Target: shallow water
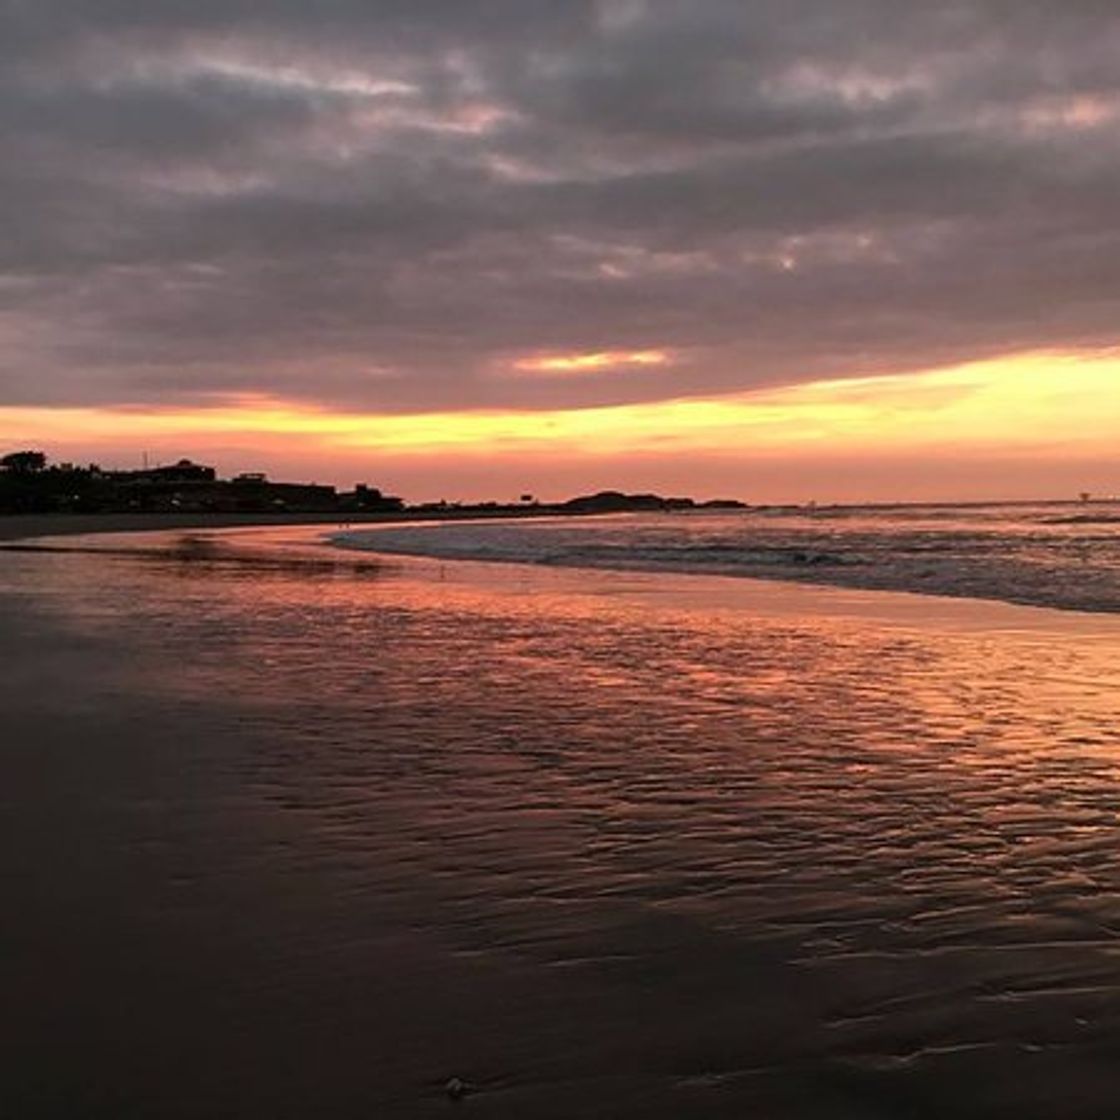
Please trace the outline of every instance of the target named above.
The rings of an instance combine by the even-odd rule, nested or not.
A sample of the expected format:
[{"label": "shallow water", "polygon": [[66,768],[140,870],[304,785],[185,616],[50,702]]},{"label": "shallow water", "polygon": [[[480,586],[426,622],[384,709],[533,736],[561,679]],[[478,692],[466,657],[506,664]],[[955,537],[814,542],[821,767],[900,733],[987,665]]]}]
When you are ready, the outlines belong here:
[{"label": "shallow water", "polygon": [[[1119,624],[1111,618],[644,574],[385,561],[316,546],[295,532],[71,540],[60,553],[0,553],[5,652],[1,864],[8,892],[3,1113],[15,1116],[439,1116],[456,1107],[478,1116],[1098,1117],[1112,1113],[1120,1010]],[[455,1107],[441,1088],[454,1075],[474,1090]]]},{"label": "shallow water", "polygon": [[859,507],[751,509],[717,513],[702,511],[581,518],[429,523],[345,531],[335,535],[339,545],[358,550],[574,567],[725,575],[985,599],[1080,611],[1120,612],[1120,502],[1035,505]]}]

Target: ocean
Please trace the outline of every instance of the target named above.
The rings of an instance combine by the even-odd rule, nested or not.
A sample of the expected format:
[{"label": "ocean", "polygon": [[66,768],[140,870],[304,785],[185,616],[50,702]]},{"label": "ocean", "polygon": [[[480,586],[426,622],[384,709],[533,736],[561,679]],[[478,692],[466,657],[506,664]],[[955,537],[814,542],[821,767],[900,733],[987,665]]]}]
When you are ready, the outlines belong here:
[{"label": "ocean", "polygon": [[444,522],[337,534],[336,543],[383,552],[565,566],[711,574],[989,599],[1063,609],[1120,611],[1120,503],[1041,504],[747,509],[730,512],[683,511],[669,515],[618,515],[598,518],[466,523]]},{"label": "ocean", "polygon": [[1120,1023],[1120,621],[1115,612],[1116,526],[1098,507],[733,513],[333,530],[313,527],[61,537],[0,552],[0,879],[4,884],[0,1114],[13,1117],[560,1118],[1099,1118],[1115,1111]]}]

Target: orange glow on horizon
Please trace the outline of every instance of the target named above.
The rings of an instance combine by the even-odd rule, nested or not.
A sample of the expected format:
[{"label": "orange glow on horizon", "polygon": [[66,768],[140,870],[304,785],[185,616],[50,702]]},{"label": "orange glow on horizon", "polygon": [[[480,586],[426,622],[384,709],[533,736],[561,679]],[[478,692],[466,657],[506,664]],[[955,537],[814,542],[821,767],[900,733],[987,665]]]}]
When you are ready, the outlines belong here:
[{"label": "orange glow on horizon", "polygon": [[1032,354],[927,372],[812,383],[719,397],[548,411],[474,411],[401,414],[346,412],[258,396],[229,399],[209,408],[0,408],[4,445],[41,446],[54,459],[98,457],[108,465],[123,458],[135,461],[141,449],[201,457],[218,455],[251,470],[263,459],[322,464],[324,472],[363,463],[425,464],[455,480],[456,463],[503,464],[512,471],[534,464],[618,463],[679,464],[679,475],[686,478],[689,462],[722,463],[741,471],[753,463],[882,462],[883,488],[897,493],[906,480],[892,477],[890,463],[917,455],[955,467],[988,457],[1024,460],[1044,483],[1048,465],[1113,459],[1120,406],[1120,358],[1110,352],[1093,356]]}]

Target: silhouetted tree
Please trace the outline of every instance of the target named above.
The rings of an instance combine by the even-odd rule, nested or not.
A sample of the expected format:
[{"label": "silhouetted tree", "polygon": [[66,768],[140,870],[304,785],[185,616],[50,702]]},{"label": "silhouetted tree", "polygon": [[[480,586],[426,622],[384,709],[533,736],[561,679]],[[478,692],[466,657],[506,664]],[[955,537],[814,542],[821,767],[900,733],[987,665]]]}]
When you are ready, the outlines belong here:
[{"label": "silhouetted tree", "polygon": [[28,474],[41,471],[46,467],[47,458],[45,454],[39,451],[26,450],[7,454],[0,459],[0,467],[19,474]]}]

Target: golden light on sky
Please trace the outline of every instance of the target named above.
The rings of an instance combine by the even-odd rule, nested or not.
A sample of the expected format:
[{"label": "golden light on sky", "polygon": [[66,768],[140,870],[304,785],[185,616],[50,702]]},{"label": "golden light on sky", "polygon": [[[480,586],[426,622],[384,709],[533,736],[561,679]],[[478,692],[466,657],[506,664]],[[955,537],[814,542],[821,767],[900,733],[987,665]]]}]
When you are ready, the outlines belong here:
[{"label": "golden light on sky", "polygon": [[1120,251],[1118,23],[1101,4],[1032,5],[1021,20],[993,3],[894,4],[839,0],[809,4],[502,4],[461,0],[451,5],[336,4],[328,21],[306,4],[245,15],[237,5],[17,5],[14,64],[0,71],[6,130],[0,213],[14,216],[0,253],[0,449],[38,442],[52,458],[129,464],[184,455],[211,460],[221,471],[390,485],[406,497],[619,487],[845,500],[1005,496],[1115,489]]},{"label": "golden light on sky", "polygon": [[633,351],[608,351],[542,355],[523,358],[514,362],[514,368],[523,372],[560,375],[592,373],[619,369],[665,365],[671,361],[671,355],[665,351],[656,349]]},{"label": "golden light on sky", "polygon": [[[489,470],[499,489],[504,477],[539,477],[550,462],[563,463],[569,486],[599,487],[615,483],[603,474],[603,462],[660,460],[663,473],[675,463],[685,467],[705,491],[752,491],[752,473],[761,463],[788,462],[791,479],[821,463],[812,491],[830,499],[828,471],[823,465],[866,459],[974,463],[982,481],[984,457],[1015,457],[1032,464],[1017,490],[1048,497],[1053,464],[1112,456],[1120,407],[1120,357],[1110,353],[1089,358],[1072,355],[1034,354],[914,374],[820,382],[728,396],[598,408],[531,412],[491,411],[372,414],[328,411],[260,397],[229,400],[206,410],[0,409],[0,425],[23,436],[21,443],[56,448],[55,457],[86,458],[129,446],[169,457],[185,454],[204,459],[235,448],[242,461],[255,455],[275,472],[290,463],[320,462],[319,479],[347,479],[365,464],[407,476],[421,465],[442,472],[446,491],[464,462]],[[921,471],[916,467],[886,470],[887,489],[867,497],[893,495],[889,487],[906,484],[923,493],[922,477],[899,478],[897,470]],[[985,484],[993,497],[1010,488],[990,479]],[[791,496],[772,492],[766,500],[782,500]],[[532,484],[545,491],[548,479]],[[690,489],[684,473],[679,489]]]}]

